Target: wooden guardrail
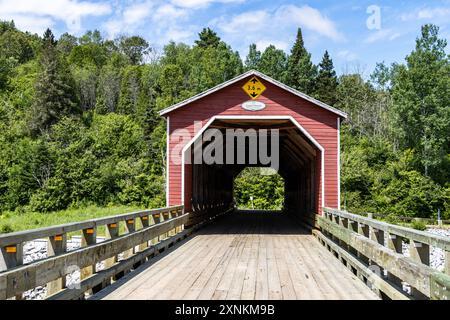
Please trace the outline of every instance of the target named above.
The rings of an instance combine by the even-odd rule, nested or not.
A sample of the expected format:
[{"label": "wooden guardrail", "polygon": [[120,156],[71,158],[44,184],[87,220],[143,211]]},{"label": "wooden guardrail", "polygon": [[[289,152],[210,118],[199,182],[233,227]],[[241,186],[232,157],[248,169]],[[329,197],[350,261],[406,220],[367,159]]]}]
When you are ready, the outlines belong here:
[{"label": "wooden guardrail", "polygon": [[[354,273],[382,297],[394,299],[450,299],[450,239],[430,233],[394,225],[346,212],[328,208],[324,208],[324,214],[316,219],[321,231],[315,230],[313,232],[320,242],[324,245]],[[443,251],[445,259],[445,272],[440,272],[430,267],[430,247],[438,248]],[[409,257],[402,250],[405,243],[408,247]]]},{"label": "wooden guardrail", "polygon": [[[142,211],[50,227],[32,230],[0,235],[0,299],[16,298],[21,300],[23,292],[41,286],[47,286],[47,297],[54,299],[76,299],[84,297],[85,292],[92,293],[98,291],[154,255],[186,236],[194,229],[184,230],[184,224],[188,223],[189,213],[183,213],[183,205],[165,208]],[[48,257],[23,265],[23,246],[25,242],[43,238],[48,238]],[[67,236],[69,232],[82,232],[81,248],[71,251],[67,251]],[[76,287],[66,288],[66,276],[75,270],[80,270],[80,283]],[[97,228],[101,226],[105,226],[107,240],[97,243]],[[98,262],[103,262],[104,270],[95,270]],[[136,228],[137,220],[140,220],[140,228]],[[121,233],[122,228],[125,232]]]},{"label": "wooden guardrail", "polygon": [[[395,216],[395,219],[398,219],[398,221],[405,222],[409,223],[413,221],[419,221],[429,225],[432,225],[439,226],[439,222],[442,225],[446,225],[450,224],[450,220],[440,220],[428,218],[416,217],[399,216]],[[385,214],[365,212],[359,214],[370,218],[374,218],[385,219],[389,217]]]}]

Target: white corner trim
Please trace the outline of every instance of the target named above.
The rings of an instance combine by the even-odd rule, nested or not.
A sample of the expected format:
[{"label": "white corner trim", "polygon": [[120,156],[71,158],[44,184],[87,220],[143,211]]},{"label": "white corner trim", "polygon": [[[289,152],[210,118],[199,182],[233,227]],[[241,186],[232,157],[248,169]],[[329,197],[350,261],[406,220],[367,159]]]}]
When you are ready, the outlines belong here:
[{"label": "white corner trim", "polygon": [[338,210],[342,209],[341,208],[341,183],[340,179],[341,179],[340,175],[341,167],[340,169],[341,164],[340,155],[341,157],[340,148],[340,118],[337,118],[337,180],[338,200]]},{"label": "white corner trim", "polygon": [[291,116],[272,116],[240,115],[228,115],[226,116],[214,116],[208,120],[208,121],[182,149],[181,175],[181,193],[182,205],[185,205],[185,193],[184,195],[185,187],[185,159],[186,153],[190,147],[203,133],[215,120],[284,120],[289,120],[320,150],[321,154],[321,184],[322,206],[318,209],[321,213],[325,204],[325,150],[320,143],[319,144],[310,133],[296,120]]},{"label": "white corner trim", "polygon": [[186,105],[200,99],[217,91],[235,83],[247,77],[252,75],[260,77],[268,82],[285,90],[314,104],[338,115],[344,118],[347,118],[347,114],[344,112],[326,104],[314,98],[309,96],[286,85],[262,73],[255,70],[250,70],[234,78],[220,84],[214,87],[185,100],[171,106],[160,111],[159,114],[162,116],[168,113]]},{"label": "white corner trim", "polygon": [[170,162],[170,155],[169,157],[170,151],[170,117],[168,116],[166,120],[166,206],[169,207],[170,195],[169,197],[170,187],[169,178],[170,178],[169,174]]}]

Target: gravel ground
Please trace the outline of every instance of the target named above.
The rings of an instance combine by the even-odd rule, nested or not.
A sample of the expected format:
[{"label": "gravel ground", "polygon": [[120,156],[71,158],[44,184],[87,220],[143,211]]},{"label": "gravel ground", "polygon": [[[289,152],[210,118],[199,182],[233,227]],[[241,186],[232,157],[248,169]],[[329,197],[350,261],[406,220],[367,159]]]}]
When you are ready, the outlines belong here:
[{"label": "gravel ground", "polygon": [[[47,248],[48,244],[47,240],[43,239],[39,239],[37,240],[31,241],[24,244],[23,250],[24,254],[24,264],[34,261],[46,258],[47,256]],[[41,286],[34,289],[27,291],[23,294],[24,299],[34,299],[39,300],[45,298],[47,290],[46,286]],[[70,270],[74,270],[66,275],[66,283],[67,287],[75,286],[80,280],[80,270],[75,266]],[[75,236],[67,241],[67,251],[71,251],[80,248],[81,244],[81,236]],[[101,262],[96,264],[97,270],[102,270],[104,266],[103,262]],[[97,242],[105,241],[104,238],[97,238]]]}]

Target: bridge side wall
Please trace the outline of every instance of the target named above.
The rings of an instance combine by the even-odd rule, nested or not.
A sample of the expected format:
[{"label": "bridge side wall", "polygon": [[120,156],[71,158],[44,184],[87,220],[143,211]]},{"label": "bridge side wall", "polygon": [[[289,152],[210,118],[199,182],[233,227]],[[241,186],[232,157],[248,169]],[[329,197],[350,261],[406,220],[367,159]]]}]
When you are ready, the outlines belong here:
[{"label": "bridge side wall", "polygon": [[[170,129],[169,153],[179,144],[179,139],[174,139],[173,134],[176,130],[187,129],[187,136],[182,140],[186,143],[194,137],[196,132],[194,126],[195,121],[201,121],[201,125],[196,127],[202,127],[214,116],[292,116],[324,149],[324,182],[325,196],[324,203],[326,207],[338,208],[339,189],[338,182],[338,134],[337,115],[308,101],[303,99],[267,82],[263,81],[267,89],[257,100],[265,103],[266,108],[259,111],[248,111],[241,108],[242,103],[250,99],[241,88],[248,79],[246,78],[192,103],[170,112]],[[168,205],[177,205],[182,203],[182,165],[173,163],[169,158],[169,166]],[[191,186],[191,170],[185,169],[185,180],[184,197],[186,210],[190,210]],[[317,205],[322,205],[322,181],[318,178],[317,185]],[[320,156],[316,167],[321,170]]]}]

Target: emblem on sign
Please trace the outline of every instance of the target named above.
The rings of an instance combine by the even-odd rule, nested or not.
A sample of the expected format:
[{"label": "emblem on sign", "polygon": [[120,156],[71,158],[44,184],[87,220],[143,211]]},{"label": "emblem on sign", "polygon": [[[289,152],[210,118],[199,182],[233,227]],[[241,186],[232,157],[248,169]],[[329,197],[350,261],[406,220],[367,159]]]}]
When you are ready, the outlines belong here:
[{"label": "emblem on sign", "polygon": [[256,111],[263,110],[266,106],[265,104],[259,101],[247,101],[242,104],[242,108],[249,111]]},{"label": "emblem on sign", "polygon": [[257,77],[254,76],[242,87],[245,92],[249,95],[251,99],[255,99],[259,97],[266,89],[266,88]]}]

